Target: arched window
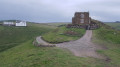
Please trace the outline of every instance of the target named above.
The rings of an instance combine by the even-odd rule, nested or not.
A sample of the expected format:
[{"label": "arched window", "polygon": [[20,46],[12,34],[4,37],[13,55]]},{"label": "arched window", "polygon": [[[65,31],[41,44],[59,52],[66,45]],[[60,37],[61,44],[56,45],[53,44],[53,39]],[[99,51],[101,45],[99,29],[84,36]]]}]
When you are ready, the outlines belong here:
[{"label": "arched window", "polygon": [[84,18],[84,14],[79,15],[82,17],[80,18]]}]

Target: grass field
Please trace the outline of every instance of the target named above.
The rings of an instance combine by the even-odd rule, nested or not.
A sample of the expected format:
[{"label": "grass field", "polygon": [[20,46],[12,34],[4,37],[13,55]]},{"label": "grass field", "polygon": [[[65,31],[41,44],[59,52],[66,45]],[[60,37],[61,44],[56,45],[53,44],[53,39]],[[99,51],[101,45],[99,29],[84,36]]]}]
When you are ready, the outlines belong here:
[{"label": "grass field", "polygon": [[104,23],[106,24],[117,29],[118,30],[120,30],[120,23],[116,23],[113,22],[109,23]]},{"label": "grass field", "polygon": [[[98,44],[103,45],[108,49],[104,50],[99,50],[98,52],[105,55],[106,56],[110,58],[110,60],[109,62],[101,59],[97,59],[89,57],[85,58],[81,57],[77,57],[75,56],[70,52],[68,50],[55,47],[35,47],[32,43],[35,37],[37,36],[44,35],[44,34],[49,32],[50,34],[50,31],[53,31],[59,30],[58,31],[63,28],[64,30],[64,27],[62,27],[58,30],[58,29],[56,29],[58,25],[54,26],[55,25],[42,24],[28,23],[29,26],[27,27],[8,27],[0,26],[0,51],[0,67],[120,67],[120,63],[119,59],[120,53],[120,48],[119,42],[114,40],[114,37],[116,37],[116,35],[112,34],[113,32],[114,30],[110,30],[102,28],[97,30],[94,30],[94,36],[97,38],[93,38],[93,39],[95,43],[100,43]],[[69,34],[63,36],[76,37],[75,35],[67,35]],[[105,37],[106,35],[110,35],[111,36],[110,38],[112,39],[108,40],[110,39],[106,38],[110,36]],[[80,31],[76,29],[75,32]],[[104,33],[105,34],[100,34],[100,32]],[[77,35],[78,38],[81,35]],[[68,31],[70,30],[71,32],[71,29],[68,29]],[[57,33],[61,33],[61,30],[60,32]],[[107,31],[109,32],[105,32],[106,31]],[[104,38],[101,37],[103,36]],[[64,31],[63,29],[62,31]],[[82,31],[84,31],[83,29]],[[119,37],[118,38],[119,40]],[[108,43],[109,42],[111,43]]]},{"label": "grass field", "polygon": [[103,67],[105,65],[103,61],[103,60],[93,58],[87,57],[89,58],[85,58],[77,57],[71,54],[68,50],[64,49],[62,49],[55,47],[35,47],[32,43],[35,37],[43,34],[53,30],[57,27],[55,26],[56,27],[52,26],[52,27],[46,24],[37,24],[29,23],[29,26],[27,27],[8,27],[0,26],[0,37],[1,35],[0,42],[0,50],[1,48],[0,57],[0,67]]},{"label": "grass field", "polygon": [[120,67],[120,31],[116,31],[112,29],[107,29],[103,27],[97,30],[94,30],[94,33],[93,42],[102,46],[106,49],[102,50],[98,50],[98,52],[104,55],[109,58],[108,63],[106,63],[108,67]]},{"label": "grass field", "polygon": [[45,33],[53,29],[52,27],[47,28],[45,27],[40,27],[43,25],[36,26],[34,23],[31,27],[30,24],[31,24],[30,22],[28,27],[13,27],[9,26],[11,27],[7,26],[0,26],[0,51],[3,51],[9,48],[11,48],[22,43],[27,41],[31,39],[34,39],[35,37]]},{"label": "grass field", "polygon": [[85,32],[85,29],[73,28],[66,28],[65,26],[61,26],[63,27],[60,27],[50,32],[43,35],[43,39],[48,42],[53,43],[59,43],[73,40],[76,40],[83,36]]},{"label": "grass field", "polygon": [[32,41],[33,40],[29,40],[29,41],[23,43],[17,46],[7,50],[1,53],[0,54],[0,66],[3,67],[103,67],[105,65],[103,61],[98,59],[90,58],[84,58],[73,56],[70,52],[66,50],[62,50],[58,48],[48,47],[44,48],[46,47],[37,47],[33,46]]},{"label": "grass field", "polygon": [[58,26],[56,27],[63,25],[70,24],[70,22],[58,22],[56,23],[47,23],[47,25],[54,26]]}]

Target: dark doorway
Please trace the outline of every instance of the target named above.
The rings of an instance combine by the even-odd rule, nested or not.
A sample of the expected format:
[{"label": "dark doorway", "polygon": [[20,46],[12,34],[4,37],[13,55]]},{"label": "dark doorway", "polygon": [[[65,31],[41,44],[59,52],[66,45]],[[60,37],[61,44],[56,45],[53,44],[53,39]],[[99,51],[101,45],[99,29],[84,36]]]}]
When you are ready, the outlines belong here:
[{"label": "dark doorway", "polygon": [[87,25],[86,28],[86,30],[90,30],[90,25]]}]

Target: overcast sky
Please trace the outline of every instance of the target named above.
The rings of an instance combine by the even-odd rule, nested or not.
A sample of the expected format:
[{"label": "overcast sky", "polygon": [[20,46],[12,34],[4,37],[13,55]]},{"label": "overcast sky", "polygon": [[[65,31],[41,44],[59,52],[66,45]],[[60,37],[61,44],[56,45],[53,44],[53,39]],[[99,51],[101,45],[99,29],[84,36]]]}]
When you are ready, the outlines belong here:
[{"label": "overcast sky", "polygon": [[89,10],[90,16],[94,19],[95,19],[106,22],[109,21],[120,21],[120,0],[0,0],[0,20],[13,20],[13,19],[17,20],[21,20],[37,22],[71,22],[75,12],[85,12],[83,11],[88,12]]}]

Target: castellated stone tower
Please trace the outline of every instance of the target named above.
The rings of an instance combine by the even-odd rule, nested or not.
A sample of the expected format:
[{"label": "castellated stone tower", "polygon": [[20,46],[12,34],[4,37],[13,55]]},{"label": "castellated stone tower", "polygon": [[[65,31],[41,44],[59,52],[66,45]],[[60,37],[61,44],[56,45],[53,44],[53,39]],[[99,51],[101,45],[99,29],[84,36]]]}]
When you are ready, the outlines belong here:
[{"label": "castellated stone tower", "polygon": [[92,20],[89,15],[89,12],[77,12],[73,15],[75,16],[72,18],[72,24],[69,24],[65,26],[68,28],[83,28],[87,30],[93,30],[99,28],[101,26],[99,24],[93,21]]},{"label": "castellated stone tower", "polygon": [[73,18],[72,19],[72,24],[81,24],[79,25],[84,24],[90,24],[91,22],[91,18],[89,16],[89,12],[76,12]]}]

